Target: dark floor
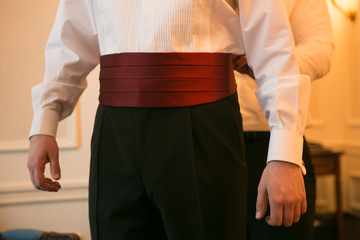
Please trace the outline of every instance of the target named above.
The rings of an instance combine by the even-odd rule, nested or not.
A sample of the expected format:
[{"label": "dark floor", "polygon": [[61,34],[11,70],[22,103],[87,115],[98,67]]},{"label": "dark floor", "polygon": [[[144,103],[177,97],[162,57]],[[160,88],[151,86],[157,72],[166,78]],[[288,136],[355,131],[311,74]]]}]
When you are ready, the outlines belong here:
[{"label": "dark floor", "polygon": [[[315,240],[337,240],[336,221],[335,215],[320,215],[315,219],[317,219],[315,223]],[[360,218],[345,214],[344,217],[344,240],[360,240]]]}]

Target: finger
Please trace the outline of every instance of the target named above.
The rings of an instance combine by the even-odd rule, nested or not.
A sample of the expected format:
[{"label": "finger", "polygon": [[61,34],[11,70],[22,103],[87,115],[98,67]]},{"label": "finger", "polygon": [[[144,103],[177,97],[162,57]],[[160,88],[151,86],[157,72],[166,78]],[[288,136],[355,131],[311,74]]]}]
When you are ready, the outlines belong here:
[{"label": "finger", "polygon": [[304,199],[301,203],[301,215],[305,214],[307,209],[307,202],[305,197]]},{"label": "finger", "polygon": [[51,183],[45,182],[43,182],[37,189],[44,191],[53,192],[58,192],[60,188],[59,184],[56,182]]},{"label": "finger", "polygon": [[31,181],[34,187],[35,187],[35,182],[34,175],[33,166],[32,168],[30,157],[28,159],[27,166],[30,176]]},{"label": "finger", "polygon": [[283,217],[284,209],[283,211],[284,204],[279,200],[276,201],[272,199],[271,198],[269,202],[270,208],[270,216],[266,217],[266,221],[269,225],[274,226],[281,226],[283,222]]},{"label": "finger", "polygon": [[54,152],[50,153],[49,154],[50,169],[51,175],[53,179],[58,180],[61,178],[61,171],[59,161],[58,152],[56,149]]},{"label": "finger", "polygon": [[45,177],[44,172],[40,169],[35,169],[34,172],[33,176],[34,176],[35,187],[38,189],[42,190],[42,186],[44,185],[45,181]]},{"label": "finger", "polygon": [[50,179],[49,178],[45,178],[44,171],[45,170],[42,165],[40,167],[34,170],[35,187],[40,190],[47,191],[55,192],[59,190],[60,188],[60,184],[56,182],[54,182]]},{"label": "finger", "polygon": [[35,175],[35,170],[37,167],[36,162],[37,161],[33,159],[37,159],[37,156],[33,156],[32,151],[30,151],[27,164],[27,167],[30,174],[30,178],[32,183],[35,188],[37,188],[37,181]]},{"label": "finger", "polygon": [[62,188],[61,187],[60,183],[57,181],[53,181],[53,180],[49,178],[45,178],[45,183],[48,184],[49,184],[57,188],[58,189]]},{"label": "finger", "polygon": [[36,184],[34,176],[34,172],[33,169],[32,169],[28,167],[29,172],[30,174],[30,178],[33,186],[36,188]]},{"label": "finger", "polygon": [[268,195],[266,189],[267,188],[264,188],[260,185],[259,185],[257,197],[256,206],[256,213],[255,218],[259,220],[263,218],[265,215],[267,207],[268,199]]},{"label": "finger", "polygon": [[[293,223],[295,207],[295,202],[291,199],[289,199],[285,204],[283,208],[283,226],[288,227],[290,227]],[[299,203],[298,205],[300,205]]]},{"label": "finger", "polygon": [[57,192],[61,187],[61,185],[56,181],[51,180],[53,179],[45,178],[43,182],[39,183],[38,189],[40,190],[53,192]]},{"label": "finger", "polygon": [[[32,169],[32,176],[34,180],[35,187],[39,189],[41,184],[45,181],[44,170],[45,172],[45,164],[38,164],[31,167]],[[39,161],[42,162],[44,161]]]},{"label": "finger", "polygon": [[294,215],[293,220],[294,218],[293,222],[295,223],[299,222],[301,214],[301,204],[296,204],[294,208]]}]

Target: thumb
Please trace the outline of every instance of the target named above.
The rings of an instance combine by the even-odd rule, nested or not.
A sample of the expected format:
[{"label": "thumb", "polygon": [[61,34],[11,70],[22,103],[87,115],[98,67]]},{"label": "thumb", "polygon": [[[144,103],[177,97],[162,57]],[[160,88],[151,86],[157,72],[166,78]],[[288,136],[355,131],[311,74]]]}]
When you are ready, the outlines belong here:
[{"label": "thumb", "polygon": [[58,150],[57,150],[48,155],[49,156],[50,168],[51,175],[54,180],[59,180],[61,177],[61,171],[60,167],[59,160]]},{"label": "thumb", "polygon": [[256,214],[255,218],[258,220],[262,219],[265,216],[268,202],[268,195],[265,187],[263,185],[262,187],[261,181],[258,188],[258,192],[256,204]]}]

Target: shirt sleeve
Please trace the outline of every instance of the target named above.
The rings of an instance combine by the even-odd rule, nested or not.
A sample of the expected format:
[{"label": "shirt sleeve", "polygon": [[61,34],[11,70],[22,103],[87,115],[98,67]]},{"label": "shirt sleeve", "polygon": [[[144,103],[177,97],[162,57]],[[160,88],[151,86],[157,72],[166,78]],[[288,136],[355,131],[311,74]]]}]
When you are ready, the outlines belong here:
[{"label": "shirt sleeve", "polygon": [[90,0],[60,0],[56,18],[45,49],[45,70],[44,79],[42,83],[32,88],[32,99],[34,114],[30,133],[30,137],[39,134],[56,136],[58,122],[71,114],[81,94],[87,86],[86,76],[99,63],[99,47],[96,28],[92,18],[93,11]]},{"label": "shirt sleeve", "polygon": [[273,161],[273,160],[290,162],[299,166],[305,175],[306,171],[302,163],[303,134],[305,128],[308,111],[310,94],[310,78],[305,75],[300,75],[294,54],[294,44],[289,24],[289,20],[284,7],[280,4],[280,0],[241,0],[239,3],[239,11],[244,45],[248,60],[249,65],[254,72],[255,78],[259,88],[256,93],[262,111],[268,121],[271,134],[267,161]]},{"label": "shirt sleeve", "polygon": [[290,16],[290,24],[291,24],[296,46],[295,51],[295,56],[301,73],[309,75],[313,81],[314,80],[322,77],[329,72],[334,49],[332,31],[330,18],[325,0],[303,0],[298,2]]}]

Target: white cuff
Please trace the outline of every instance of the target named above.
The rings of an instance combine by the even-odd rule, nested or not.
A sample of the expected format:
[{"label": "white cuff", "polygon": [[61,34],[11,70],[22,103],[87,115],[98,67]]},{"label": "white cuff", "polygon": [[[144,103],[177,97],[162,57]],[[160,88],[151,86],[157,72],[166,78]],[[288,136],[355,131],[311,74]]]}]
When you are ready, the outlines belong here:
[{"label": "white cuff", "polygon": [[303,162],[302,158],[303,152],[303,136],[297,132],[285,130],[272,130],[270,138],[267,162],[274,161],[274,160],[278,161],[282,161],[292,163],[299,166],[301,169],[304,176],[306,173],[306,169]]},{"label": "white cuff", "polygon": [[29,136],[29,138],[34,135],[47,135],[51,136],[56,137],[57,129],[59,121],[59,114],[55,111],[51,109],[40,109],[34,113],[32,124]]}]

